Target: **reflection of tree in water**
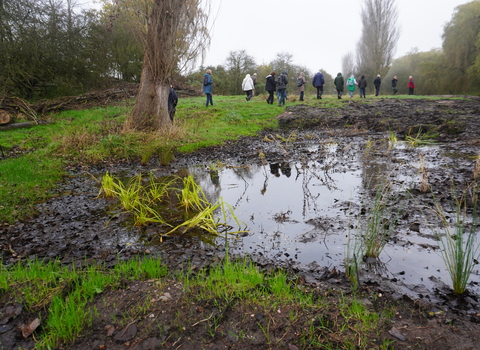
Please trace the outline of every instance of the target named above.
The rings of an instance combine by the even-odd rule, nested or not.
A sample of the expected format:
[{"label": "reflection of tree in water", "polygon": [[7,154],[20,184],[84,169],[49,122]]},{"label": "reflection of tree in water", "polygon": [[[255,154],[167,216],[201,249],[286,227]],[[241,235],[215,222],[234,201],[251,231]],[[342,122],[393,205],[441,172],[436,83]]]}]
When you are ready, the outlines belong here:
[{"label": "reflection of tree in water", "polygon": [[296,180],[300,176],[302,176],[303,206],[302,215],[305,216],[310,209],[317,210],[317,202],[320,196],[320,193],[315,196],[311,193],[310,188],[312,180],[320,181],[321,185],[326,187],[329,191],[338,190],[334,180],[329,173],[335,166],[335,162],[334,157],[324,157],[322,151],[318,156],[312,159],[307,159],[303,156],[300,163],[295,165],[297,173]]}]

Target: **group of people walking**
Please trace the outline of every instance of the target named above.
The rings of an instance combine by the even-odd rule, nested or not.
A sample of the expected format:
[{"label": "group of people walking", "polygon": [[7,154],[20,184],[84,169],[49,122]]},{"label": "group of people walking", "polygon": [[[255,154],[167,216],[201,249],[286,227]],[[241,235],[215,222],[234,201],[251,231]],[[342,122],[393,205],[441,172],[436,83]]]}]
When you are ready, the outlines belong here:
[{"label": "group of people walking", "polygon": [[[276,78],[276,72],[272,71],[266,78],[266,90],[269,94],[266,101],[269,105],[274,103],[274,92],[278,90],[278,106],[283,106],[287,98],[286,89],[288,82],[288,75],[285,70]],[[358,86],[361,98],[366,98],[366,94],[367,80],[363,74],[358,81],[352,75],[346,80],[346,85],[351,99],[354,96],[355,86]],[[242,88],[246,95],[246,101],[249,101],[255,95],[255,87],[257,83],[257,73],[251,75],[247,73],[242,83]],[[212,95],[211,93],[213,80],[211,75],[212,73],[209,68],[204,75],[203,90],[207,97],[206,106],[210,104],[213,106]],[[312,86],[317,90],[317,99],[322,99],[325,83],[325,77],[319,70],[312,79]],[[344,92],[345,80],[341,73],[338,73],[334,80],[338,99],[342,98]],[[304,97],[306,80],[304,72],[301,72],[296,81],[299,94],[299,100],[304,102]],[[375,96],[379,95],[382,81],[380,74],[372,81],[375,88]],[[410,75],[408,85],[409,95],[413,95],[415,86],[413,77]],[[397,87],[398,79],[395,75],[391,82],[393,96],[398,92]]]},{"label": "group of people walking", "polygon": [[[347,80],[346,84],[351,98],[353,97],[356,85],[359,87],[360,97],[366,98],[366,93],[367,81],[364,75],[362,75],[358,83],[352,74]],[[342,99],[343,92],[344,80],[341,73],[338,73],[334,81],[335,87],[336,85],[338,99]],[[375,96],[379,96],[382,81],[380,75],[377,75],[372,84],[375,86]],[[409,95],[413,95],[415,86],[413,77],[410,75],[408,85],[409,91]],[[397,87],[398,80],[396,75],[391,80],[393,96],[398,92]]]}]

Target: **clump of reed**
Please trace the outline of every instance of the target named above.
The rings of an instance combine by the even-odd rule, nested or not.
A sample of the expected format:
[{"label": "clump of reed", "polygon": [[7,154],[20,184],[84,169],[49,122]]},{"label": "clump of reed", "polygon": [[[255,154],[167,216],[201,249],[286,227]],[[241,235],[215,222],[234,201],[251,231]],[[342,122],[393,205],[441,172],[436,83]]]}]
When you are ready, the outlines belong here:
[{"label": "clump of reed", "polygon": [[357,218],[357,223],[356,227],[350,226],[346,247],[345,260],[346,273],[356,289],[359,282],[360,269],[363,262],[370,258],[378,259],[396,228],[398,220],[403,212],[403,206],[399,199],[392,189],[390,183],[381,183],[376,188],[373,200],[368,196],[362,201],[366,204],[361,208]]},{"label": "clump of reed", "polygon": [[349,228],[347,240],[345,256],[344,260],[345,268],[345,273],[351,282],[354,289],[357,289],[360,282],[360,267],[362,263],[363,257],[362,246],[361,241],[357,235],[353,234]]},{"label": "clump of reed", "polygon": [[378,258],[395,229],[399,218],[403,209],[401,204],[399,203],[398,196],[394,195],[390,183],[378,185],[375,191],[375,198],[367,205],[362,209],[365,213],[360,219],[359,226],[362,249],[364,257]]},{"label": "clump of reed", "polygon": [[[222,231],[230,231],[227,233],[237,233],[243,231],[230,232],[232,228],[226,223],[232,218],[240,227],[241,225],[234,213],[233,208],[221,199],[212,204],[207,198],[201,187],[197,184],[192,175],[182,178],[168,178],[160,180],[150,173],[149,183],[145,185],[141,174],[133,177],[125,184],[120,180],[113,177],[107,172],[102,181],[102,187],[99,195],[103,194],[107,197],[116,197],[125,211],[132,214],[135,225],[140,226],[150,223],[158,223],[171,228],[165,235],[169,235],[177,231],[185,233],[193,229],[201,229],[209,233],[218,234]],[[172,192],[176,194],[179,206],[184,209],[187,215],[183,217],[180,224],[174,225],[168,223],[160,211],[160,204],[164,202],[170,202]],[[221,218],[216,215],[217,211],[221,211]]]},{"label": "clump of reed", "polygon": [[407,144],[408,145],[412,147],[418,147],[427,145],[431,145],[435,144],[435,143],[434,139],[433,141],[434,135],[429,134],[428,132],[424,133],[423,134],[421,129],[419,129],[416,135],[411,135],[410,133],[404,137]]},{"label": "clump of reed", "polygon": [[[476,241],[476,237],[478,225],[478,185],[474,182],[468,186],[462,193],[458,194],[454,187],[452,189],[453,208],[447,212],[436,200],[435,205],[435,212],[441,220],[444,233],[443,235],[438,234],[442,249],[441,254],[451,279],[454,293],[458,295],[464,293],[469,279],[480,253],[480,244]],[[453,224],[448,221],[453,215]]]}]

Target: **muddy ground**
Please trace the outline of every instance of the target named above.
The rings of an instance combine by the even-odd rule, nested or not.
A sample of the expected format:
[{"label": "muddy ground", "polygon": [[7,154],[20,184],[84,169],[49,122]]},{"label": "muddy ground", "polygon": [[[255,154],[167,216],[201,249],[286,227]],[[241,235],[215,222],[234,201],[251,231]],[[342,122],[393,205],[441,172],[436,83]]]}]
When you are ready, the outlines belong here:
[{"label": "muddy ground", "polygon": [[[217,160],[234,166],[261,162],[258,150],[262,150],[268,163],[292,162],[308,155],[306,149],[291,147],[288,154],[269,140],[272,131],[266,131],[257,137],[245,138],[186,155],[177,155],[175,160],[167,166],[161,166],[154,158],[146,167],[139,164],[106,164],[102,167],[92,168],[69,166],[69,175],[53,193],[54,197],[46,203],[38,204],[38,216],[12,225],[3,225],[0,229],[0,245],[4,264],[10,264],[27,259],[59,259],[68,265],[73,261],[79,265],[101,261],[111,267],[120,259],[127,259],[145,254],[161,256],[164,262],[173,270],[189,262],[196,268],[207,267],[226,255],[223,246],[211,246],[194,237],[184,236],[171,238],[160,245],[154,244],[159,238],[154,225],[135,230],[124,224],[125,218],[112,212],[111,200],[96,197],[100,188],[97,179],[107,170],[113,174],[131,175],[152,171],[158,176],[184,172],[185,167]],[[176,280],[159,286],[153,281],[128,283],[123,290],[103,292],[93,303],[101,315],[75,344],[62,347],[68,349],[297,349],[296,327],[288,328],[281,314],[260,315],[253,320],[243,317],[249,311],[232,307],[222,317],[223,327],[228,330],[233,323],[253,335],[241,340],[225,331],[208,338],[204,328],[196,327],[186,330],[177,329],[172,322],[180,313],[183,317],[192,318],[192,325],[216,311],[210,300],[200,305],[190,305],[183,297],[182,287]],[[315,107],[300,105],[288,107],[278,120],[286,138],[295,130],[298,139],[314,136],[318,138],[342,137],[347,138],[367,138],[393,130],[399,138],[426,132],[434,135],[438,141],[449,143],[453,149],[469,154],[478,154],[480,150],[480,99],[473,98],[466,100],[406,100],[388,99],[362,103],[352,100],[345,100],[345,108],[331,110],[321,103]],[[396,340],[391,346],[396,349],[478,349],[480,338],[480,306],[478,296],[472,292],[460,297],[453,297],[448,286],[441,284],[426,298],[403,293],[396,286],[396,280],[373,279],[363,281],[364,298],[377,301],[368,304],[372,309],[383,308],[378,296],[396,305],[397,313],[382,332],[381,336]],[[298,276],[298,282],[320,295],[335,299],[339,291],[351,292],[351,287],[339,269],[316,264],[304,265],[295,262],[275,261],[253,253],[252,258],[264,269],[285,268]],[[4,316],[0,328],[0,349],[34,348],[33,338],[23,339],[17,327],[35,318],[34,314],[21,309],[15,314],[7,315],[20,309],[9,307],[8,300],[1,300],[0,309]],[[452,164],[455,170],[448,174],[430,168],[431,184],[436,193],[448,193],[453,178],[456,183],[466,183],[473,178],[473,161]],[[153,304],[144,317],[125,327],[112,323],[111,314],[119,315],[130,307],[134,301],[147,298],[158,299],[165,293],[169,293],[163,302]],[[273,345],[263,337],[257,322],[266,317],[272,320],[271,326],[281,340]],[[419,191],[415,193],[426,202],[431,203],[432,197]],[[393,328],[400,330],[404,337],[396,336]],[[158,322],[165,326],[159,331]],[[303,317],[316,317],[307,313]]]}]

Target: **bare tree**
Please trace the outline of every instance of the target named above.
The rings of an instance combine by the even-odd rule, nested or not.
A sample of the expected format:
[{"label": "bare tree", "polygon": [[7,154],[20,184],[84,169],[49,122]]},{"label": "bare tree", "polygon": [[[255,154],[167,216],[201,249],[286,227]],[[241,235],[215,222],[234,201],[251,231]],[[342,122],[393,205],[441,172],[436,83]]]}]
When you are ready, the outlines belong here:
[{"label": "bare tree", "polygon": [[193,62],[206,48],[210,42],[210,38],[207,28],[209,8],[202,5],[209,0],[154,0],[150,11],[146,15],[145,52],[139,89],[135,105],[126,123],[126,127],[138,130],[157,130],[165,128],[171,124],[168,112],[168,97],[170,85],[175,72],[181,70]]},{"label": "bare tree", "polygon": [[342,56],[342,70],[344,77],[348,77],[354,74],[355,70],[355,66],[354,55],[352,52],[348,52],[346,55]]},{"label": "bare tree", "polygon": [[231,51],[225,61],[229,77],[230,88],[231,94],[243,94],[242,86],[242,82],[246,73],[251,74],[255,73],[257,65],[254,58],[247,53],[246,50],[242,50],[238,51]]},{"label": "bare tree", "polygon": [[281,53],[277,53],[276,57],[273,61],[272,64],[273,70],[277,71],[277,74],[279,74],[284,70],[288,71],[287,72],[291,71],[291,69],[293,65],[293,56],[291,53],[285,52],[279,52]]},{"label": "bare tree", "polygon": [[356,52],[358,73],[367,75],[371,77],[377,74],[384,76],[391,65],[400,33],[397,23],[398,15],[396,5],[396,0],[366,0],[361,12],[362,30],[362,35],[358,43]]}]

